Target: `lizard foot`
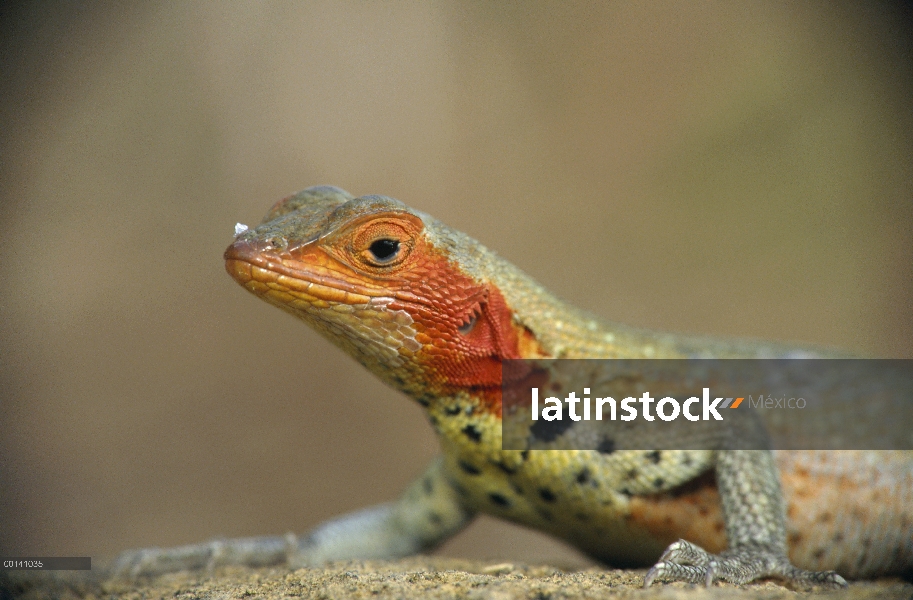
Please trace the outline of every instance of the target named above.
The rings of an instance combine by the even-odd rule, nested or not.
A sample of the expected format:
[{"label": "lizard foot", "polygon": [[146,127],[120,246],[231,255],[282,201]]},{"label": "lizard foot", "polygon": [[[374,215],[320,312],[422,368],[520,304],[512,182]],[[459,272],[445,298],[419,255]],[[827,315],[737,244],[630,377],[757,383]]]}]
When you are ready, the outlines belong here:
[{"label": "lizard foot", "polygon": [[833,588],[847,587],[846,581],[834,571],[806,571],[793,566],[785,554],[763,546],[743,546],[727,550],[717,555],[710,554],[698,546],[684,540],[679,540],[668,547],[655,565],[648,572],[645,578],[644,587],[648,587],[658,578],[710,585],[717,579],[740,585],[764,577],[778,577],[797,587],[804,588],[818,585]]}]

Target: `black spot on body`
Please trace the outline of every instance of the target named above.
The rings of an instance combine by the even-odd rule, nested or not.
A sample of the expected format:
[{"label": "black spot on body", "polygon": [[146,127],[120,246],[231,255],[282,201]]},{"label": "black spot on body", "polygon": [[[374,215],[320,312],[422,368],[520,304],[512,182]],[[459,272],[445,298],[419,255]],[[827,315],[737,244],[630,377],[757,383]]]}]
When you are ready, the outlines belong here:
[{"label": "black spot on body", "polygon": [[474,425],[470,424],[462,429],[462,432],[472,441],[477,443],[481,441],[483,435]]},{"label": "black spot on body", "polygon": [[529,455],[529,451],[528,449],[526,450],[521,451],[521,457],[524,461],[528,460]]},{"label": "black spot on body", "polygon": [[838,532],[834,535],[833,540],[836,544],[841,544],[839,543],[843,542],[845,536],[842,532]]},{"label": "black spot on body", "polygon": [[577,483],[582,485],[586,483],[590,479],[591,475],[590,471],[586,466],[577,474],[576,479]]},{"label": "black spot on body", "polygon": [[424,407],[428,407],[430,405],[430,401],[424,398],[420,398],[416,401]]},{"label": "black spot on body", "polygon": [[432,494],[433,490],[433,481],[427,477],[423,479],[423,488],[426,495]]},{"label": "black spot on body", "polygon": [[510,507],[511,503],[506,497],[498,493],[492,492],[488,494],[488,496],[492,503],[500,507],[505,508]]},{"label": "black spot on body", "polygon": [[446,408],[445,411],[447,415],[452,416],[458,415],[461,411],[462,410],[460,406],[458,405],[451,405]]},{"label": "black spot on body", "polygon": [[646,454],[647,459],[655,464],[659,463],[661,459],[661,452],[657,450],[658,451],[653,451]]},{"label": "black spot on body", "polygon": [[458,460],[458,465],[462,470],[468,474],[473,475],[479,475],[481,472],[481,470],[475,466],[462,460]]},{"label": "black spot on body", "polygon": [[574,421],[569,419],[556,420],[552,421],[542,419],[536,421],[530,428],[530,434],[537,440],[548,443],[553,441],[574,425]]},{"label": "black spot on body", "polygon": [[557,498],[555,494],[550,489],[546,488],[539,488],[538,492],[541,498],[545,501],[550,503],[555,502]]},{"label": "black spot on body", "polygon": [[430,522],[436,525],[440,525],[441,524],[443,520],[440,514],[439,514],[435,512],[431,512],[428,517]]},{"label": "black spot on body", "polygon": [[656,478],[653,483],[654,487],[658,489],[663,487],[665,483],[664,479],[662,478]]},{"label": "black spot on body", "polygon": [[516,481],[510,480],[509,482],[511,486],[511,487],[517,495],[524,495],[524,491],[522,488]]},{"label": "black spot on body", "polygon": [[605,438],[597,445],[596,449],[599,453],[606,454],[611,454],[615,452],[616,446],[614,440],[609,438]]},{"label": "black spot on body", "polygon": [[817,560],[820,560],[825,554],[825,549],[821,548],[817,548],[813,553],[813,557]]},{"label": "black spot on body", "polygon": [[628,480],[633,480],[638,478],[639,476],[639,471],[636,469],[629,469],[625,474],[625,479]]},{"label": "black spot on body", "polygon": [[500,461],[497,461],[492,463],[505,473],[509,475],[514,475],[517,471],[517,469],[506,464]]}]

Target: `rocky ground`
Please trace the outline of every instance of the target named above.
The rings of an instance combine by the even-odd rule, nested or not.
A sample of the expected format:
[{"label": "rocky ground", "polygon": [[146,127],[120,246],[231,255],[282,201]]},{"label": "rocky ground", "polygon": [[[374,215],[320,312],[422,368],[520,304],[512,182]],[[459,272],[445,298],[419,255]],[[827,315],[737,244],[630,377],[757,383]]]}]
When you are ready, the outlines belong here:
[{"label": "rocky ground", "polygon": [[862,599],[913,597],[913,585],[896,580],[852,583],[847,591],[835,593],[823,590],[794,591],[769,581],[737,588],[727,584],[717,584],[710,588],[681,584],[664,584],[642,589],[643,571],[597,569],[567,571],[548,566],[531,566],[509,563],[491,563],[434,557],[416,557],[397,561],[355,561],[335,563],[322,568],[291,570],[280,568],[253,569],[229,567],[217,569],[209,573],[180,573],[136,580],[99,580],[78,572],[59,572],[46,578],[22,572],[0,573],[0,598],[60,598],[65,600],[107,598],[144,599],[250,598],[277,599],[283,598],[460,599],[518,599],[557,600],[566,598],[709,599],[764,599],[832,597]]}]

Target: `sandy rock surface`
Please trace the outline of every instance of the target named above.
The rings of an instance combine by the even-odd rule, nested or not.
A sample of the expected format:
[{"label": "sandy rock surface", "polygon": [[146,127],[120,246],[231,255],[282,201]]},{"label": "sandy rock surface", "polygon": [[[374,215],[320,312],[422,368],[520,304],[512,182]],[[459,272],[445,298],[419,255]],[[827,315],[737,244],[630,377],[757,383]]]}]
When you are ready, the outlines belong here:
[{"label": "sandy rock surface", "polygon": [[491,598],[497,600],[529,599],[556,600],[567,598],[710,599],[849,598],[853,599],[910,598],[913,594],[913,585],[895,580],[852,583],[845,593],[820,590],[796,592],[769,581],[737,588],[727,584],[718,584],[709,589],[683,584],[664,584],[642,589],[643,571],[599,569],[564,571],[556,567],[460,560],[437,557],[416,557],[397,561],[353,561],[334,563],[322,568],[291,570],[283,568],[252,569],[232,567],[219,568],[210,573],[180,573],[136,580],[97,581],[75,572],[59,573],[53,577],[36,579],[20,572],[0,577],[0,598],[51,598],[74,599],[117,598],[134,599],[249,598],[278,599],[282,598],[463,599]]}]

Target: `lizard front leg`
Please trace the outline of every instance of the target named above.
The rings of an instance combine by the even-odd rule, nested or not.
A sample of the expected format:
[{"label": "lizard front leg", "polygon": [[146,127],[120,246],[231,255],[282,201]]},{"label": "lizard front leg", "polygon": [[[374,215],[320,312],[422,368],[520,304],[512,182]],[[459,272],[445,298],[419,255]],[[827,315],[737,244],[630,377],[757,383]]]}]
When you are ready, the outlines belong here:
[{"label": "lizard front leg", "polygon": [[846,581],[834,571],[806,571],[792,565],[787,555],[785,506],[773,454],[767,450],[719,450],[716,459],[716,474],[725,520],[729,549],[716,556],[683,539],[670,545],[662,555],[659,562],[649,570],[645,579],[645,588],[657,579],[670,579],[710,585],[716,578],[740,585],[764,577],[778,577],[797,587],[820,585],[831,587],[846,587]]},{"label": "lizard front leg", "polygon": [[442,471],[443,461],[438,457],[420,477],[413,482],[398,501],[354,512],[322,524],[305,537],[299,538],[293,535],[230,539],[173,548],[151,548],[124,552],[114,563],[111,574],[137,576],[229,565],[264,566],[286,562],[293,568],[318,564],[334,560],[383,558],[394,558],[413,554],[435,547],[465,527],[475,514],[464,506]]},{"label": "lizard front leg", "polygon": [[420,478],[413,482],[397,502],[373,507],[326,522],[301,541],[296,550],[289,558],[290,565],[294,567],[317,564],[333,560],[402,557],[431,549],[455,534],[467,525],[475,513],[463,505],[443,470],[443,460],[439,456]]}]

